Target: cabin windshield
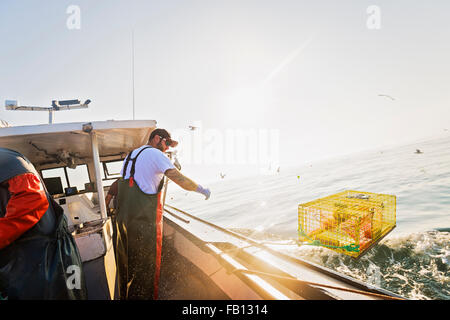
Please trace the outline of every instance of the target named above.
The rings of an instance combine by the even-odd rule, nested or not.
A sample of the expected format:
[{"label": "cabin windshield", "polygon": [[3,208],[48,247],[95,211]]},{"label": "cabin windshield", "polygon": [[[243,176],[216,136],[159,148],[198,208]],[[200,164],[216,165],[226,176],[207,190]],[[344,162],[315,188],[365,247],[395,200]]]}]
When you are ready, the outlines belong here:
[{"label": "cabin windshield", "polygon": [[53,195],[63,193],[66,188],[76,187],[78,192],[86,191],[86,184],[90,183],[89,173],[87,165],[83,164],[84,165],[79,165],[74,169],[66,167],[60,167],[48,169],[41,170],[41,175],[43,178],[49,193]]}]

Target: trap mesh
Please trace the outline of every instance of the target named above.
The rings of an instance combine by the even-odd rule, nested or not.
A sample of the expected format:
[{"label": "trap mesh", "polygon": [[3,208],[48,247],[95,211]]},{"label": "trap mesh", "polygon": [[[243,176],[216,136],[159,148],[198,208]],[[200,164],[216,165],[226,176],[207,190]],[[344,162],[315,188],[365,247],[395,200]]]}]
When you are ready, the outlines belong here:
[{"label": "trap mesh", "polygon": [[323,246],[341,253],[357,258],[380,240],[396,226],[396,196],[348,190],[303,204],[298,205],[298,227],[299,241],[308,244]]}]

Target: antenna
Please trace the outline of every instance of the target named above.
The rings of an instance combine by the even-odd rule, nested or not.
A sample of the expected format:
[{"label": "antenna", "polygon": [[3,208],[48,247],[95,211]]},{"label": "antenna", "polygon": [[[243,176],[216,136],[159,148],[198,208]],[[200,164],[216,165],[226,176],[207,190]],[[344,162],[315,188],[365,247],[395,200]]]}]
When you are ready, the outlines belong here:
[{"label": "antenna", "polygon": [[77,109],[88,108],[88,106],[91,102],[91,100],[87,100],[82,104],[80,100],[75,99],[71,100],[59,100],[61,101],[53,100],[51,107],[27,106],[19,106],[17,100],[5,100],[5,110],[22,111],[45,111],[49,112],[49,124],[53,124],[53,115],[54,111],[58,111],[69,110]]},{"label": "antenna", "polygon": [[135,93],[134,70],[134,29],[132,29],[132,97],[133,115],[133,120],[135,120]]}]

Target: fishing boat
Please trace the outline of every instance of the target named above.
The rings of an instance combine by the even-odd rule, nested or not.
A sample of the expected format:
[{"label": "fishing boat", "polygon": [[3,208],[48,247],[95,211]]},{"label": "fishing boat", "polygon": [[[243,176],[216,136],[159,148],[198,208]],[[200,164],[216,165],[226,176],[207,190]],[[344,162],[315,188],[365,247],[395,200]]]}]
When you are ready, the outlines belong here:
[{"label": "fishing boat", "polygon": [[[327,268],[278,251],[272,246],[214,224],[166,203],[169,181],[165,181],[164,190],[163,247],[159,294],[159,300],[299,300],[307,299],[324,300],[357,300],[404,299],[389,291],[355,279]],[[120,175],[120,169],[124,159],[130,151],[147,143],[150,134],[156,127],[157,122],[153,120],[112,121],[85,122],[21,126],[0,127],[0,147],[16,150],[26,156],[40,173],[49,192],[64,209],[69,228],[78,246],[83,263],[89,299],[98,300],[117,299],[117,287],[116,268],[113,244],[113,225],[106,206],[105,197],[109,187]]]}]

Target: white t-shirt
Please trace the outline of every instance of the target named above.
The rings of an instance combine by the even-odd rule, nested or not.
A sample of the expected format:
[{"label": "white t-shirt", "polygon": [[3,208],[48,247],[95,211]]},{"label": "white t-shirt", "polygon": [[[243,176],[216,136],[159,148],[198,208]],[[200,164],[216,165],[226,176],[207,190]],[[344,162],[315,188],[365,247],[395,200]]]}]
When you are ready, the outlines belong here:
[{"label": "white t-shirt", "polygon": [[[175,168],[167,156],[157,148],[150,147],[140,153],[136,161],[135,167],[134,180],[142,191],[147,194],[156,194],[159,185],[164,176],[166,170]],[[131,158],[128,164],[127,170],[125,176],[123,171],[126,160],[126,157],[123,163],[121,174],[124,179],[128,179],[130,175],[130,171],[132,166],[132,160],[138,154],[140,150],[149,146],[145,145],[132,151]]]}]

